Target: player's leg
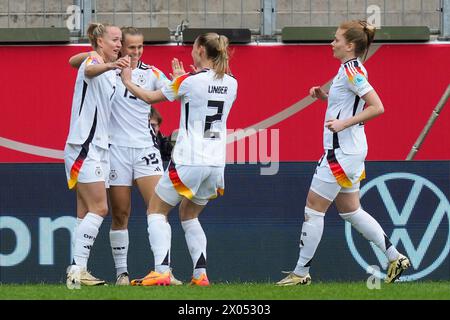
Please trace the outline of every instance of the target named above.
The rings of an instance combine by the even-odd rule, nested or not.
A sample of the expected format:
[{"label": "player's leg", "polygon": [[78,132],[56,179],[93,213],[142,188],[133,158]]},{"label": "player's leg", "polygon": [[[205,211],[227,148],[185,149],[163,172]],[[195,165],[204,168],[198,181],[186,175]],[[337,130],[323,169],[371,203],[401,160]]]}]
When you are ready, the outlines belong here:
[{"label": "player's leg", "polygon": [[179,169],[180,173],[192,192],[191,198],[186,197],[182,200],[179,210],[181,223],[184,231],[186,241],[193,263],[193,274],[191,284],[199,286],[208,286],[209,282],[206,271],[207,259],[207,238],[198,218],[200,214],[205,207],[209,200],[216,198],[219,194],[222,195],[224,191],[224,167],[208,167],[202,166],[196,167],[192,166],[188,167],[181,166]]},{"label": "player's leg", "polygon": [[179,203],[185,194],[192,194],[192,191],[183,182],[185,178],[180,176],[173,162],[170,162],[168,167],[164,174],[158,182],[155,188],[155,194],[151,197],[147,213],[149,238],[155,259],[155,269],[158,273],[165,272],[170,272],[170,258],[171,236],[171,228],[167,218],[169,211]]},{"label": "player's leg", "polygon": [[66,145],[65,152],[65,158],[66,172],[70,189],[76,186],[77,198],[77,203],[82,206],[77,211],[77,215],[81,215],[86,212],[86,214],[76,229],[74,236],[73,264],[67,269],[67,287],[72,288],[80,288],[82,271],[86,271],[87,263],[90,254],[90,250],[94,242],[104,218],[108,212],[106,192],[106,183],[105,173],[109,172],[108,152],[91,144],[89,145]]},{"label": "player's leg", "polygon": [[[73,258],[73,264],[68,268],[67,285],[69,289],[79,288],[82,278],[85,278],[87,267],[87,263],[91,249],[98,234],[99,229],[108,211],[106,196],[105,182],[100,181],[99,182],[85,183],[78,182],[77,188],[77,192],[82,200],[86,205],[88,211],[84,218],[78,226],[74,235],[75,239]],[[98,284],[105,284],[103,282]]]},{"label": "player's leg", "polygon": [[307,204],[305,208],[304,215],[305,219],[302,225],[299,247],[300,247],[299,256],[295,269],[288,276],[277,283],[279,285],[295,285],[299,284],[308,285],[311,281],[309,271],[314,255],[322,237],[324,225],[324,219],[325,213],[331,203],[329,200],[322,197],[311,190],[310,190],[307,197]]},{"label": "player's leg", "polygon": [[[151,199],[155,193],[155,188],[161,177],[159,173],[155,175],[149,175],[140,177],[136,179],[136,183],[145,203],[149,206]],[[180,285],[183,283],[174,277],[171,269],[170,272],[170,285]],[[171,227],[169,223],[166,218],[166,222],[168,230],[166,234],[168,237],[168,242],[171,243]],[[155,171],[153,167],[151,172],[163,172],[161,171]]]},{"label": "player's leg", "polygon": [[350,222],[354,228],[368,240],[374,243],[386,256],[389,262],[389,267],[385,281],[389,283],[395,281],[401,274],[405,270],[409,267],[410,263],[408,258],[398,252],[394,245],[393,246],[380,225],[370,214],[363,210],[360,204],[359,189],[359,182],[353,190],[343,189],[338,195],[335,200],[336,206],[341,217],[346,221]]},{"label": "player's leg", "polygon": [[[76,226],[73,232],[72,241],[72,255],[73,255],[75,244],[75,235],[77,231],[78,227],[83,220],[86,215],[88,210],[86,205],[77,192],[77,221]],[[106,281],[99,279],[91,274],[86,268],[81,271],[81,277],[80,279],[81,285],[90,286],[105,285]],[[72,262],[74,262],[72,257]]]},{"label": "player's leg", "polygon": [[167,222],[167,217],[170,211],[175,206],[173,206],[161,199],[159,195],[155,193],[151,199],[149,204],[148,215],[147,215],[149,239],[152,250],[154,254],[155,267],[155,271],[159,273],[165,273],[170,271],[170,249],[171,245],[170,241],[171,237],[171,230],[170,226]]},{"label": "player's leg", "polygon": [[139,178],[135,180],[136,184],[145,203],[148,209],[149,204],[151,199],[155,193],[155,188],[159,181],[161,177],[160,175],[155,175],[157,176],[148,176]]},{"label": "player's leg", "polygon": [[112,222],[109,235],[111,248],[116,270],[116,285],[129,285],[129,279],[127,263],[128,249],[129,245],[128,222],[131,210],[131,188],[133,184],[133,163],[134,149],[126,147],[119,146],[112,144],[110,148],[109,197],[111,206]]},{"label": "player's leg", "polygon": [[154,270],[152,270],[143,278],[131,280],[131,285],[139,286],[170,285],[170,266],[171,230],[170,226],[167,222],[167,217],[170,211],[177,203],[170,205],[159,197],[156,192],[150,200],[148,212],[147,211],[148,237],[149,241],[154,258]]},{"label": "player's leg", "polygon": [[[193,263],[193,274],[191,284],[202,286],[208,286],[209,282],[206,271],[206,263],[207,255],[206,251],[207,245],[207,238],[201,225],[198,218],[200,214],[205,207],[207,201],[201,202],[198,200],[191,201],[185,198],[180,203],[179,211],[182,227],[185,233],[185,238]],[[193,201],[199,202],[197,204]]]},{"label": "player's leg", "polygon": [[76,192],[77,202],[76,201],[77,208],[77,212],[76,225],[73,231],[72,240],[72,258],[73,256],[74,249],[75,243],[75,235],[78,227],[87,213],[88,211],[86,204],[84,202],[80,196],[78,192]]},{"label": "player's leg", "polygon": [[75,264],[86,267],[91,248],[97,236],[100,226],[108,212],[106,192],[104,182],[98,181],[100,182],[86,183],[78,183],[77,192],[86,204],[88,212],[78,227],[75,235],[76,239],[74,258]]},{"label": "player's leg", "polygon": [[316,173],[312,180],[310,189],[306,201],[306,205],[304,211],[304,220],[301,231],[299,257],[294,271],[290,273],[283,279],[276,283],[281,286],[296,285],[307,285],[311,283],[311,278],[309,274],[309,270],[315,253],[322,237],[324,226],[324,220],[325,214],[329,207],[340,190],[340,186],[335,182],[328,182],[321,180]]},{"label": "player's leg", "polygon": [[129,285],[129,279],[127,263],[127,259],[129,244],[128,224],[131,208],[131,186],[115,186],[111,185],[109,189],[109,195],[111,207],[112,219],[111,229],[109,235],[111,248],[116,270],[116,285]]},{"label": "player's leg", "polygon": [[168,169],[160,180],[155,188],[155,193],[150,199],[147,211],[148,235],[150,244],[154,258],[154,271],[152,271],[145,277],[141,279],[136,279],[131,282],[132,285],[170,285],[170,259],[171,237],[171,228],[167,221],[167,217],[171,209],[178,204],[182,197],[178,193],[173,186]]},{"label": "player's leg", "polygon": [[134,178],[142,196],[147,206],[147,215],[149,240],[155,259],[155,267],[154,271],[159,274],[164,275],[168,272],[171,274],[170,267],[171,227],[167,220],[167,216],[172,207],[164,202],[161,198],[155,199],[155,189],[163,173],[162,161],[159,150],[155,146],[142,149],[136,149],[136,156],[133,164]]},{"label": "player's leg", "polygon": [[[67,275],[67,287],[70,289],[76,288],[79,289],[81,284],[81,271],[78,270],[77,267],[73,267],[71,266],[76,266],[73,256],[74,256],[77,230],[80,224],[87,213],[88,212],[87,207],[83,200],[80,196],[75,187],[77,201],[76,202],[76,208],[77,212],[76,225],[73,231],[71,239],[72,239],[71,244],[71,250],[72,264],[68,267],[66,271]],[[72,271],[72,274],[69,278],[69,275]],[[75,268],[76,270],[71,270]],[[75,271],[76,275],[75,276],[74,272]]]}]

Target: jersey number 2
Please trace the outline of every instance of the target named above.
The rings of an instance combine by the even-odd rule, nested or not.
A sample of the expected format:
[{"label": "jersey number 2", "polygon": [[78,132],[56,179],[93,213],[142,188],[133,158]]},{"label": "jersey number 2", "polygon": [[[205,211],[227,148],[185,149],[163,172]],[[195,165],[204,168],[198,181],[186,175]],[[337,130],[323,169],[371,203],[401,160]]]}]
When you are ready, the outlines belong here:
[{"label": "jersey number 2", "polygon": [[208,100],[208,108],[216,108],[217,110],[216,114],[210,116],[206,116],[205,120],[204,137],[204,138],[209,139],[220,139],[220,132],[215,132],[211,131],[211,127],[214,122],[217,122],[222,120],[223,112],[224,101],[220,101]]}]

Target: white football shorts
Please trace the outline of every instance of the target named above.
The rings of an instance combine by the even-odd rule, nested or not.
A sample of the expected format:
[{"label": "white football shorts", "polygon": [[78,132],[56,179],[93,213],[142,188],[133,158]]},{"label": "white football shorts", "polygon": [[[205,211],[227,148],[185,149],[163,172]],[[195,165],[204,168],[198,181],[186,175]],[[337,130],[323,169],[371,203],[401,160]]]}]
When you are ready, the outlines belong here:
[{"label": "white football shorts", "polygon": [[108,174],[110,170],[109,161],[109,150],[101,148],[91,143],[82,145],[72,144],[67,143],[64,150],[64,156],[65,168],[69,189],[74,188],[78,182],[83,183],[91,183],[101,181],[105,181],[105,187],[108,188]]},{"label": "white football shorts", "polygon": [[155,191],[162,200],[172,206],[176,206],[184,197],[199,205],[206,205],[210,199],[214,199],[219,195],[223,195],[224,191],[224,167],[202,166],[196,166],[176,165],[171,161],[163,176],[159,181],[155,189]]},{"label": "white football shorts", "polygon": [[324,154],[319,161],[314,176],[313,176],[310,189],[316,193],[332,202],[333,202],[339,192],[350,193],[359,191],[360,181],[365,178],[365,167],[364,162],[367,152],[360,154],[354,154],[348,155],[343,153],[340,148],[332,150],[326,150]]},{"label": "white football shorts", "polygon": [[110,145],[110,161],[109,184],[112,186],[132,186],[134,180],[143,177],[159,175],[157,176],[163,175],[163,169],[161,156],[159,150],[153,146],[144,148],[138,148],[126,147],[114,145]]}]

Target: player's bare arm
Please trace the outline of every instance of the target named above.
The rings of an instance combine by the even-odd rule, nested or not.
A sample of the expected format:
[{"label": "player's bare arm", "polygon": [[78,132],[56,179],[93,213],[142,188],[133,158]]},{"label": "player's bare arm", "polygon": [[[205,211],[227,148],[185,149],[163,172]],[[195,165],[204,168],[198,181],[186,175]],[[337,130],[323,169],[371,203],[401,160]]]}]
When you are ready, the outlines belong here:
[{"label": "player's bare arm", "polygon": [[384,108],[382,103],[378,95],[374,89],[363,96],[362,99],[366,102],[367,106],[363,111],[352,117],[348,119],[343,120],[337,119],[330,119],[326,121],[325,125],[330,131],[334,132],[338,132],[343,130],[349,127],[360,123],[365,122],[378,116],[384,113]]},{"label": "player's bare arm", "polygon": [[167,101],[167,99],[160,90],[152,91],[141,88],[133,83],[131,79],[131,68],[123,68],[121,74],[122,82],[133,95],[149,104],[152,104],[164,101]]},{"label": "player's bare arm", "polygon": [[127,57],[123,57],[113,62],[103,63],[93,64],[86,66],[85,70],[85,74],[87,78],[92,78],[101,74],[107,71],[116,69],[120,69],[122,70],[129,67],[130,65],[130,59],[127,55]]},{"label": "player's bare arm", "polygon": [[70,65],[74,68],[79,68],[84,60],[88,57],[90,56],[95,57],[102,63],[103,63],[103,59],[98,54],[96,51],[92,51],[90,52],[84,52],[76,54],[70,57],[69,62]]}]

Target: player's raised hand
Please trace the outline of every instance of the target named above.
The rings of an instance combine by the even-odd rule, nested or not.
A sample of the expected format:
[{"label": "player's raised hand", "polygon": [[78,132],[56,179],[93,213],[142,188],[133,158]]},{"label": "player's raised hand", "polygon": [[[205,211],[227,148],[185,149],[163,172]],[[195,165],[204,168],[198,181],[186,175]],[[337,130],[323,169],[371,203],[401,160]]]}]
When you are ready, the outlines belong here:
[{"label": "player's raised hand", "polygon": [[130,67],[130,58],[127,54],[127,56],[122,57],[117,60],[114,62],[113,63],[115,69],[117,69],[117,68],[122,70]]},{"label": "player's raised hand", "polygon": [[184,69],[183,63],[176,58],[175,57],[172,61],[172,73],[169,74],[172,80],[186,73]]},{"label": "player's raised hand", "polygon": [[314,98],[318,99],[325,100],[328,98],[328,95],[322,90],[320,86],[315,86],[311,88],[309,92],[311,97]]},{"label": "player's raised hand", "polygon": [[200,68],[198,68],[194,65],[190,65],[190,66],[192,70],[192,72],[196,73],[200,71]]}]

